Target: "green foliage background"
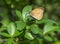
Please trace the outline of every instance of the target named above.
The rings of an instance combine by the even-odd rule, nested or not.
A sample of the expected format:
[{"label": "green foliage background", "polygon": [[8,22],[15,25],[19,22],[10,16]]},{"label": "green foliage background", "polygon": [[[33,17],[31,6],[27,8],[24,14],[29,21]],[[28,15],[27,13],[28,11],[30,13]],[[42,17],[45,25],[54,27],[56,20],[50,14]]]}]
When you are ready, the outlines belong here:
[{"label": "green foliage background", "polygon": [[[60,44],[60,0],[0,0],[0,44]],[[43,7],[44,9],[44,15],[42,19],[41,20],[37,20],[33,18],[29,15],[32,10],[33,9],[38,7]]]}]

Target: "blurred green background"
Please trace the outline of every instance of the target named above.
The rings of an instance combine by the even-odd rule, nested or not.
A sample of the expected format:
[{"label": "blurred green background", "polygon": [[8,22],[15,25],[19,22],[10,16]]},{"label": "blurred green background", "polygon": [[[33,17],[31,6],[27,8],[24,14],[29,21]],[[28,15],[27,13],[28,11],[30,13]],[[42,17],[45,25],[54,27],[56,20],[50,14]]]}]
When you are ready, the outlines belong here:
[{"label": "blurred green background", "polygon": [[[0,0],[0,44],[60,44],[60,0]],[[35,19],[30,16],[27,16],[30,14],[28,13],[32,11],[32,9],[37,8],[39,7],[43,7],[44,9],[44,15],[42,19],[38,21],[38,20]],[[24,15],[26,16],[23,16]]]}]

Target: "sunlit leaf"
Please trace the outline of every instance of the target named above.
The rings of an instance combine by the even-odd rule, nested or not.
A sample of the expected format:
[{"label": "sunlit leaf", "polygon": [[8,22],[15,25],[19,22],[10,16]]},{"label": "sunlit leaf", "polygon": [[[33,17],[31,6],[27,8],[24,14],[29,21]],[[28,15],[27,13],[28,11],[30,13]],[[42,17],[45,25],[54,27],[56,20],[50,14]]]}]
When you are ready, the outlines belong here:
[{"label": "sunlit leaf", "polygon": [[26,22],[29,16],[29,14],[31,11],[32,10],[32,6],[28,5],[29,6],[26,6],[23,8],[22,13],[23,21]]},{"label": "sunlit leaf", "polygon": [[7,29],[8,33],[12,36],[11,37],[14,35],[15,31],[15,24],[11,22],[7,27]]},{"label": "sunlit leaf", "polygon": [[26,32],[25,34],[25,38],[30,39],[28,40],[33,40],[35,38],[30,34],[32,33]]},{"label": "sunlit leaf", "polygon": [[60,27],[56,26],[52,26],[54,25],[48,23],[48,25],[47,23],[44,27],[44,30],[43,34],[47,34],[46,33],[55,31]]}]

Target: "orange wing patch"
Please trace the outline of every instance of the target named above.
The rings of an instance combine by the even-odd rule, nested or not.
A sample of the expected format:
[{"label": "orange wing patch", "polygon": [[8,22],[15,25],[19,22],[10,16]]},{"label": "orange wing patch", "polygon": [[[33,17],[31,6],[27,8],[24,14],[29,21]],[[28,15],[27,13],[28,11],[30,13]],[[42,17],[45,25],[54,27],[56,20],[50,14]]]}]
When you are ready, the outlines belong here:
[{"label": "orange wing patch", "polygon": [[37,8],[33,10],[32,11],[30,14],[32,17],[38,20],[41,20],[43,16],[44,8],[40,7],[41,8]]}]

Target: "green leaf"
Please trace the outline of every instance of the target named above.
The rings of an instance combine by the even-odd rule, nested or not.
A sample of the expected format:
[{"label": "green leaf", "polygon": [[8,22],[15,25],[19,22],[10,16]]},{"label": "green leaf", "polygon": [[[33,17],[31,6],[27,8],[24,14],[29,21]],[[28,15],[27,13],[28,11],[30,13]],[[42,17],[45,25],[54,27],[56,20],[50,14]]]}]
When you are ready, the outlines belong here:
[{"label": "green leaf", "polygon": [[39,25],[34,24],[32,25],[31,26],[31,30],[34,34],[38,34],[40,31],[39,27],[37,26]]},{"label": "green leaf", "polygon": [[12,36],[11,37],[14,35],[15,31],[15,24],[11,22],[7,27],[7,29],[8,33]]},{"label": "green leaf", "polygon": [[5,18],[1,21],[3,25],[3,27],[7,27],[8,23],[9,25],[9,21],[6,17],[6,20]]},{"label": "green leaf", "polygon": [[39,43],[39,44],[43,44],[43,39],[41,39],[37,38]]},{"label": "green leaf", "polygon": [[49,36],[44,36],[44,39],[51,42],[53,41],[53,38]]},{"label": "green leaf", "polygon": [[47,34],[46,33],[55,31],[60,27],[56,26],[52,26],[54,25],[48,23],[48,25],[47,23],[44,27],[44,30],[43,34]]},{"label": "green leaf", "polygon": [[22,15],[20,11],[18,10],[16,10],[16,14],[20,20],[21,18],[22,20]]},{"label": "green leaf", "polygon": [[37,39],[33,39],[35,40],[31,41],[31,44],[39,44],[39,41]]},{"label": "green leaf", "polygon": [[25,38],[30,39],[28,40],[33,40],[35,38],[30,34],[32,33],[26,32],[25,34]]},{"label": "green leaf", "polygon": [[13,39],[12,38],[8,38],[10,39],[7,39],[6,44],[12,44],[13,43]]},{"label": "green leaf", "polygon": [[52,20],[44,18],[44,19],[38,21],[37,19],[36,22],[37,24],[46,23],[44,24],[49,23],[55,23],[56,25],[56,22]]},{"label": "green leaf", "polygon": [[30,44],[32,43],[28,40],[25,40],[20,43],[21,44]]},{"label": "green leaf", "polygon": [[20,30],[20,31],[24,29],[26,25],[23,21],[16,21],[16,25],[18,30]]},{"label": "green leaf", "polygon": [[0,29],[0,31],[2,31],[6,30],[6,27],[2,26]]},{"label": "green leaf", "polygon": [[31,13],[32,7],[33,6],[27,5],[29,6],[25,6],[22,11],[22,17],[24,22],[26,22],[29,16],[30,11]]},{"label": "green leaf", "polygon": [[9,37],[11,36],[7,33],[4,32],[0,33],[0,35],[4,36],[5,37]]},{"label": "green leaf", "polygon": [[20,44],[17,42],[13,41],[13,44]]},{"label": "green leaf", "polygon": [[60,32],[60,25],[59,28],[56,30],[59,34]]},{"label": "green leaf", "polygon": [[21,33],[22,35],[23,30],[22,32],[19,32],[17,29],[15,33],[13,36],[14,37],[16,37],[20,35]]}]

